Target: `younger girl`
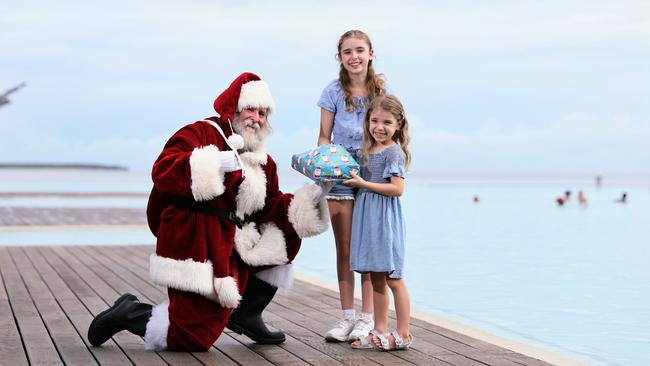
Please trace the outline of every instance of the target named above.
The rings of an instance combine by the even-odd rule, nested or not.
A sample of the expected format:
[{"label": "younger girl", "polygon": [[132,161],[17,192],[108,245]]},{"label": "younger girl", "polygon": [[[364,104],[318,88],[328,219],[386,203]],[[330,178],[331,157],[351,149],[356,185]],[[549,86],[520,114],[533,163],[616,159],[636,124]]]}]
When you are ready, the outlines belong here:
[{"label": "younger girl", "polygon": [[[339,78],[328,84],[323,91],[318,105],[321,109],[321,122],[318,146],[333,142],[344,146],[356,159],[363,133],[363,121],[368,103],[375,97],[386,93],[384,81],[375,71],[373,67],[374,52],[369,37],[360,30],[350,30],[339,38],[337,58],[340,64]],[[337,273],[343,317],[324,337],[329,341],[350,341],[366,336],[373,327],[372,302],[372,286],[368,275],[362,275],[362,305],[361,314],[356,315],[354,307],[354,274],[349,267],[349,250],[354,200],[354,190],[344,185],[336,185],[327,196],[337,252]]]},{"label": "younger girl", "polygon": [[[354,209],[350,253],[350,269],[362,273],[370,273],[373,288],[374,318],[375,327],[369,335],[352,343],[352,348],[378,348],[384,350],[410,349],[412,338],[409,332],[410,302],[403,276],[405,226],[399,197],[404,191],[404,173],[410,162],[408,126],[403,107],[399,100],[393,96],[381,96],[374,99],[368,108],[364,123],[364,135],[360,154],[362,166],[361,176],[353,175],[352,179],[344,181],[347,186],[359,188]],[[397,322],[397,330],[388,332],[388,315],[389,297],[387,286],[391,291],[394,298]]]}]

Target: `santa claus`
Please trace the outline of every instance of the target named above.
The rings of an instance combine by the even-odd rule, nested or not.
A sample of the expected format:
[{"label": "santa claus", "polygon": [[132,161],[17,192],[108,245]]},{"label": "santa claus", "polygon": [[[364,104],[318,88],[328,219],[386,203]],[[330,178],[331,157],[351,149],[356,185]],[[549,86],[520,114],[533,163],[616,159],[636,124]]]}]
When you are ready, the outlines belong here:
[{"label": "santa claus", "polygon": [[152,350],[207,351],[217,339],[226,325],[235,332],[245,334],[259,343],[281,343],[286,339],[282,332],[268,330],[260,315],[273,297],[278,287],[288,287],[292,279],[291,263],[299,249],[302,238],[319,234],[327,230],[328,214],[324,196],[329,186],[310,185],[302,188],[293,195],[282,193],[279,189],[276,163],[266,152],[264,142],[271,131],[267,118],[276,109],[267,84],[254,74],[245,72],[214,100],[214,108],[219,115],[195,122],[182,128],[171,137],[153,166],[152,176],[154,184],[147,210],[148,223],[157,240],[156,251],[150,258],[150,273],[154,282],[168,288],[168,301],[154,306],[143,303],[131,294],[124,294],[108,309],[95,317],[88,330],[88,341],[95,346],[101,345],[116,333],[125,330],[144,337],[146,348]]}]

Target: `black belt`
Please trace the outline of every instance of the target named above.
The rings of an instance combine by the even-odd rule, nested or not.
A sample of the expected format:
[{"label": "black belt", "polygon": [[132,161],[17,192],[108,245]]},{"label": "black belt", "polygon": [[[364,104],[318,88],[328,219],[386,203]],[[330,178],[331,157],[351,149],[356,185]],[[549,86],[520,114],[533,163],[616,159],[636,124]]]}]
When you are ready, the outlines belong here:
[{"label": "black belt", "polygon": [[250,220],[250,215],[245,215],[243,219],[239,217],[233,212],[219,209],[209,205],[209,204],[188,199],[177,196],[171,196],[171,202],[175,207],[179,209],[202,213],[226,219],[234,223],[237,227],[242,228],[242,226]]}]

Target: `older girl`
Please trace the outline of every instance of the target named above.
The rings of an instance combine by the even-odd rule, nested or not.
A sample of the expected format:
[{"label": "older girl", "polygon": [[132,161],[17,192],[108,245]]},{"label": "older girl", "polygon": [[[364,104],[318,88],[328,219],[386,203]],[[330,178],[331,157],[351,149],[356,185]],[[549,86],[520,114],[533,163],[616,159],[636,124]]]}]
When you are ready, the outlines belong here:
[{"label": "older girl", "polygon": [[[339,78],[328,84],[323,91],[318,105],[321,109],[320,131],[318,145],[333,143],[342,144],[356,159],[363,135],[362,125],[368,103],[376,97],[387,93],[384,81],[375,71],[373,66],[374,52],[370,39],[363,31],[351,30],[342,35],[339,40],[337,58],[340,64]],[[361,275],[362,289],[362,304],[361,313],[357,316],[354,307],[354,296],[355,278],[349,267],[349,250],[355,190],[344,185],[336,185],[327,196],[337,252],[337,271],[342,311],[342,318],[324,337],[329,341],[350,341],[366,336],[373,327],[372,304],[372,286],[368,275]]]}]

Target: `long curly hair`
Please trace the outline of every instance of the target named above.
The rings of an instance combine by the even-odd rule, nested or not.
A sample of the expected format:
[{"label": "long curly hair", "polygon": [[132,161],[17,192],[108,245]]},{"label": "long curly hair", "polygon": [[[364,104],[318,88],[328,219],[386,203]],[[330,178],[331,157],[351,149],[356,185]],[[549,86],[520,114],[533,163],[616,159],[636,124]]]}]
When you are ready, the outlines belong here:
[{"label": "long curly hair", "polygon": [[[372,63],[373,60],[369,60],[367,73],[365,81],[368,99],[371,101],[377,96],[385,94],[385,82],[382,74],[377,74]],[[346,111],[352,111],[357,107],[354,102],[351,93],[351,80],[347,71],[341,63],[340,65],[339,78],[345,95]],[[372,44],[368,35],[362,31],[358,30],[349,30],[342,35],[339,40],[337,50],[338,50],[337,57],[340,62],[341,56],[341,48],[344,41],[350,38],[356,38],[365,41],[367,44],[370,52],[373,52]]]},{"label": "long curly hair", "polygon": [[382,95],[377,97],[370,103],[364,119],[364,130],[360,154],[361,162],[367,163],[371,148],[376,141],[371,135],[369,129],[369,124],[372,112],[379,108],[391,114],[397,121],[399,128],[392,136],[392,140],[399,144],[404,154],[405,164],[406,171],[411,163],[411,153],[408,146],[410,142],[409,129],[409,124],[402,104],[397,97],[390,95]]}]

